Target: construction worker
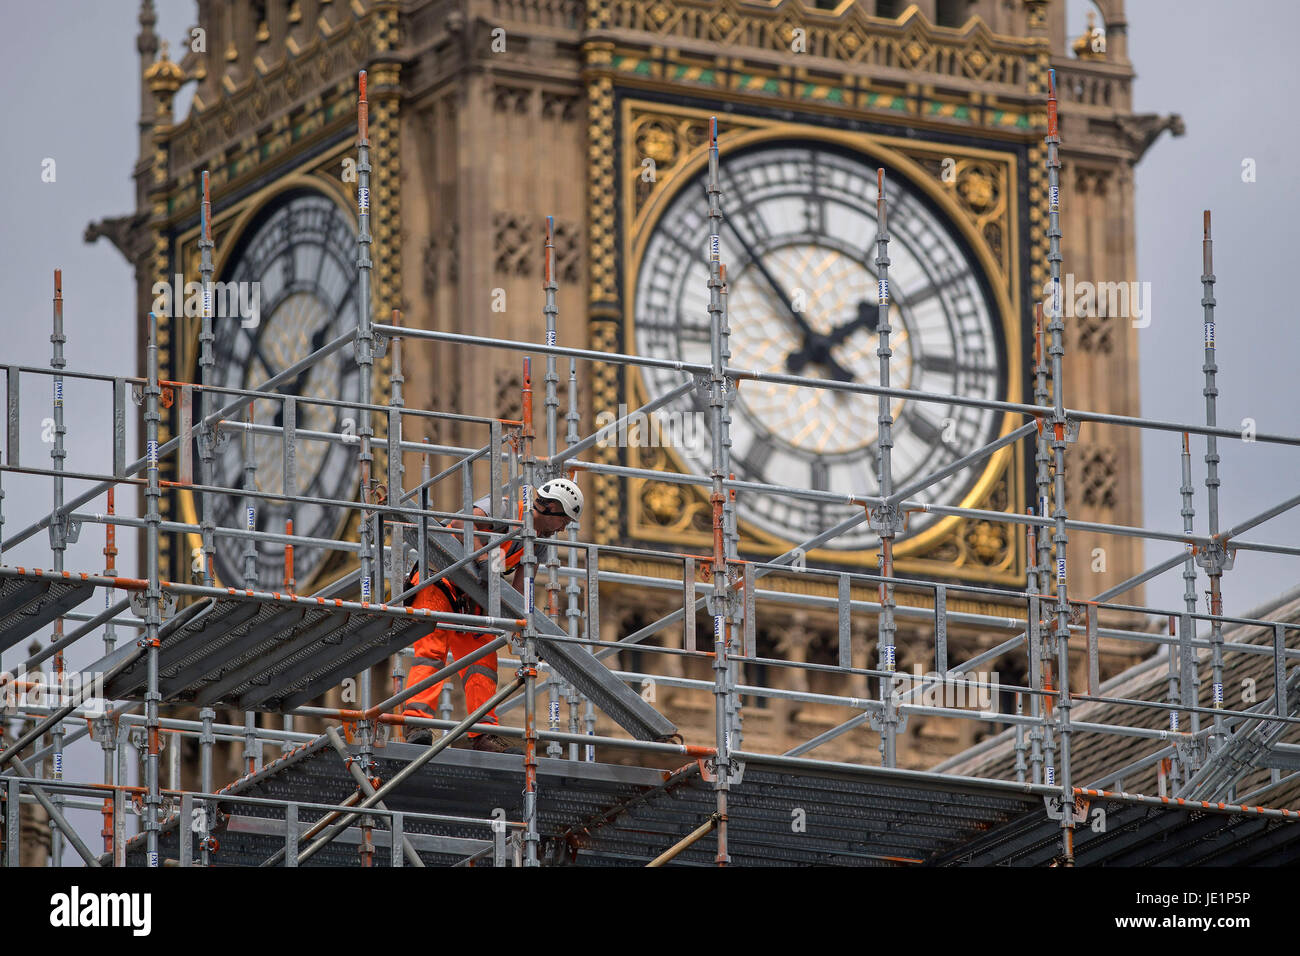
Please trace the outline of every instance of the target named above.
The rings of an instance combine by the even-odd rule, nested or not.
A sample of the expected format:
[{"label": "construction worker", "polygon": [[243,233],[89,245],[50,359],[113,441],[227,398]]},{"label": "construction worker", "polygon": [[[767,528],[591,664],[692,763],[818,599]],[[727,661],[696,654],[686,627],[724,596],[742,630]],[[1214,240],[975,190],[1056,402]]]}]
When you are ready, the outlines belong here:
[{"label": "construction worker", "polygon": [[[414,646],[414,658],[406,684],[410,687],[446,666],[448,649],[455,660],[463,659],[493,639],[494,635],[439,628],[419,639]],[[534,529],[538,537],[550,537],[580,518],[584,502],[582,492],[574,482],[564,478],[548,481],[537,489],[532,510]],[[497,655],[495,650],[458,672],[469,713],[483,704],[497,691]],[[484,610],[445,578],[415,595],[410,606],[427,610],[482,615]],[[494,570],[504,574],[514,573],[512,584],[520,593],[524,590],[523,541],[517,538],[502,542]],[[434,718],[443,683],[438,682],[407,701],[402,716]],[[522,753],[496,734],[469,733],[473,750]],[[504,534],[510,527],[490,520],[474,522],[476,532]],[[406,734],[408,743],[431,743],[432,730],[420,729]],[[474,503],[474,516],[488,518],[491,505],[488,496]],[[407,580],[408,589],[418,584],[418,566],[413,566]],[[498,722],[494,709],[479,722],[494,725]],[[483,548],[489,540],[486,534],[476,534],[476,548]],[[462,520],[450,521],[449,528],[463,529]],[[480,564],[488,564],[492,551],[478,558]],[[523,501],[518,504],[517,519],[523,520]]]}]

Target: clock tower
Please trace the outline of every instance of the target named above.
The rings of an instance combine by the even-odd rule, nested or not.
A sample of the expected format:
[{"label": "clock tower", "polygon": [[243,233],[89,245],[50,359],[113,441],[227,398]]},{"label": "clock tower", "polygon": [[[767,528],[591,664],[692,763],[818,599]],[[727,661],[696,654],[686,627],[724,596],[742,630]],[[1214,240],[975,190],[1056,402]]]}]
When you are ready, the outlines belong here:
[{"label": "clock tower", "polygon": [[[1163,129],[1182,132],[1177,117],[1134,115],[1123,0],[1098,1],[1096,34],[1068,37],[1062,0],[406,0],[199,0],[196,24],[207,42],[174,62],[156,58],[150,1],[143,2],[141,140],[136,213],[93,225],[135,263],[143,317],[151,283],[179,272],[197,278],[201,170],[211,170],[218,279],[259,282],[264,294],[259,328],[217,327],[218,378],[230,388],[262,380],[353,324],[362,306],[416,327],[542,341],[540,249],[546,215],[554,216],[559,345],[700,361],[707,357],[705,168],[709,117],[717,116],[733,365],[875,384],[875,347],[875,169],[884,167],[890,204],[893,382],[912,389],[1007,401],[1032,401],[1033,305],[1044,298],[1047,244],[1044,104],[1048,69],[1057,69],[1063,142],[1061,188],[1064,263],[1080,282],[1135,281],[1133,167]],[[874,494],[875,398],[747,381],[732,402],[732,461],[737,477],[766,484]],[[682,564],[635,551],[706,552],[711,521],[706,497],[689,484],[587,472],[580,479],[591,503],[583,537],[630,550],[602,557],[602,570],[680,580]],[[1023,589],[1027,543],[1014,525],[917,511],[895,546],[897,575]],[[481,349],[412,346],[402,356],[408,407],[517,418],[520,380],[518,355]],[[1066,321],[1066,404],[1136,415],[1138,331],[1127,317],[1095,314]],[[1140,448],[1136,432],[1085,425],[1067,460],[1070,517],[1128,525],[1141,524]],[[895,401],[895,487],[959,458],[1019,425],[1001,412]],[[767,560],[849,515],[846,508],[746,492],[735,501],[740,555]],[[1022,441],[923,493],[925,502],[1022,513],[1032,504],[1033,457]],[[758,656],[834,664],[835,610],[808,603],[759,609]],[[370,71],[374,287],[370,304],[355,298],[356,193],[344,161],[354,155],[357,70]],[[580,366],[582,435],[622,405],[633,409],[681,384],[675,375],[590,362]],[[1091,597],[1143,568],[1138,541],[1071,533],[1072,593]],[[745,702],[745,735],[778,752],[843,720],[845,714],[789,701]],[[669,442],[627,441],[593,449],[596,461],[689,474],[707,473],[708,434],[686,426]],[[612,583],[601,588],[601,639],[614,641],[680,605],[674,592]],[[971,743],[978,724],[915,720],[899,739],[900,766],[924,766]],[[747,665],[742,681],[866,697],[866,679]],[[180,318],[163,323],[160,353],[167,378],[196,381],[197,322]],[[865,526],[808,554],[809,564],[873,572],[880,544]],[[340,498],[353,473],[340,445],[299,467],[298,493]],[[713,720],[710,695],[662,688],[657,702],[689,736]],[[345,352],[294,384],[301,394],[354,396],[356,375]],[[764,588],[833,599],[835,585],[794,573],[765,579]],[[949,638],[954,664],[1009,635],[957,627]],[[876,760],[874,739],[844,734],[816,754],[855,761]],[[948,611],[1024,616],[1012,603],[953,592]],[[328,510],[305,510],[296,525],[319,537],[356,534]],[[875,621],[853,617],[855,667],[873,667]],[[165,552],[164,577],[180,577],[193,541],[175,535]],[[304,592],[342,570],[321,555],[298,578]],[[688,394],[660,416],[690,426],[701,409]],[[194,520],[191,495],[174,493],[163,516]],[[899,671],[927,661],[909,659],[909,619],[899,617]],[[258,481],[282,482],[269,442],[257,464]],[[196,84],[189,114],[173,117],[172,99],[181,83]],[[218,467],[226,483],[246,462],[233,442]],[[343,431],[340,416],[323,413],[302,428]],[[377,364],[375,401],[387,401],[388,358]],[[1132,662],[1103,643],[1103,674]],[[444,423],[424,434],[435,441],[458,442],[459,430]],[[235,551],[219,558],[222,579],[243,567]],[[253,419],[274,425],[275,407],[256,404]],[[273,577],[280,557],[267,552],[257,573]],[[669,656],[683,678],[708,675]],[[680,627],[653,638],[680,647]]]}]

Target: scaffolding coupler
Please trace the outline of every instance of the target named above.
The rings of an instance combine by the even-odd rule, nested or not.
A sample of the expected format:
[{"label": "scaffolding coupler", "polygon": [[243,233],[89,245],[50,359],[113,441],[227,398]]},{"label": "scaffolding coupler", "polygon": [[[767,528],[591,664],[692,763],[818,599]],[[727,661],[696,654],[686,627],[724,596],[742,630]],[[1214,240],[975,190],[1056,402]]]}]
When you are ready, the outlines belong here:
[{"label": "scaffolding coupler", "polygon": [[1213,538],[1209,544],[1194,549],[1194,559],[1197,565],[1204,569],[1208,575],[1220,574],[1224,571],[1232,569],[1235,562],[1236,549],[1227,547],[1226,543]]},{"label": "scaffolding coupler", "polygon": [[[1059,821],[1063,818],[1062,799],[1060,795],[1052,794],[1043,796],[1046,815],[1050,819]],[[1074,797],[1072,819],[1075,824],[1086,823],[1088,819],[1090,803],[1081,793]]]},{"label": "scaffolding coupler", "polygon": [[866,509],[870,529],[879,533],[892,533],[896,535],[904,530],[904,521],[902,512],[897,504],[887,501],[875,507],[870,507]]}]

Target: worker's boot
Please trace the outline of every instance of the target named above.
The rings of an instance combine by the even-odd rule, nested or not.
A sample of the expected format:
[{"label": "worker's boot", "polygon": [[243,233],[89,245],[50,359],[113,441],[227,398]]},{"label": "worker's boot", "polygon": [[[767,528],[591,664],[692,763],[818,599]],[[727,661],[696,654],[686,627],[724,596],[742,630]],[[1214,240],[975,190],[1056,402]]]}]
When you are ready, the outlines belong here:
[{"label": "worker's boot", "polygon": [[431,729],[427,728],[421,728],[407,733],[405,737],[405,742],[407,743],[427,746],[432,744],[433,738],[433,733]]},{"label": "worker's boot", "polygon": [[510,746],[506,740],[496,734],[481,734],[471,740],[471,748],[477,751],[523,755],[523,750]]}]

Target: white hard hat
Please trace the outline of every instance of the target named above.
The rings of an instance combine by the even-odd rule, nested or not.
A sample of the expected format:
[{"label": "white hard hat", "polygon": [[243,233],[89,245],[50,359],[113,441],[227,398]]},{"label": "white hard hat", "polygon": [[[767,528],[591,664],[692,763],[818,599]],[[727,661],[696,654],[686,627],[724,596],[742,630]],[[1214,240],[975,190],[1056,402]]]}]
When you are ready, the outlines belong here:
[{"label": "white hard hat", "polygon": [[537,497],[558,501],[569,519],[577,521],[580,517],[584,502],[583,494],[575,483],[567,479],[561,478],[551,480],[543,484],[537,491]]}]

